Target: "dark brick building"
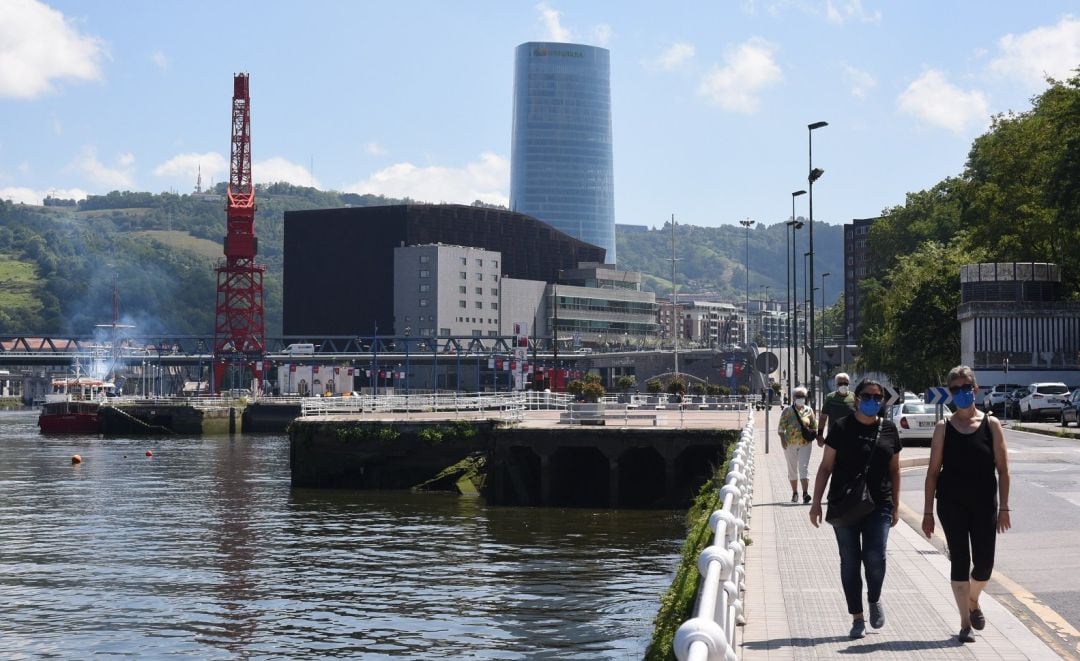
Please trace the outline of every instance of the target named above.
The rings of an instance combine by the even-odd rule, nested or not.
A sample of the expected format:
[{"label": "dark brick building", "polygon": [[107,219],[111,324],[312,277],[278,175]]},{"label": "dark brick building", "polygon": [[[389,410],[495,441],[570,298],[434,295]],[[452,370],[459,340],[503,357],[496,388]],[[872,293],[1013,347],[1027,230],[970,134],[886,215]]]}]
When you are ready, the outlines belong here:
[{"label": "dark brick building", "polygon": [[377,323],[379,335],[393,334],[393,251],[394,247],[437,243],[475,247],[502,252],[501,272],[505,277],[554,282],[560,269],[573,269],[581,262],[604,262],[605,250],[571,237],[534,218],[506,210],[458,205],[400,205],[285,212],[284,226],[283,331],[286,336],[312,336],[373,334]]}]

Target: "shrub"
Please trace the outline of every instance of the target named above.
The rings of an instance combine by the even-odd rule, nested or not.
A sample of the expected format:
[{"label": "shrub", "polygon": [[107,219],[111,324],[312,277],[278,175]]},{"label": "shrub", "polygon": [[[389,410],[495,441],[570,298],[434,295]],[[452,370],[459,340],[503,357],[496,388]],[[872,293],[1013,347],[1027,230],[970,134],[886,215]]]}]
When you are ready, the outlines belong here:
[{"label": "shrub", "polygon": [[605,393],[604,387],[600,384],[598,379],[595,381],[587,381],[583,386],[581,394],[587,401],[594,402],[598,401]]},{"label": "shrub", "polygon": [[617,378],[615,383],[617,390],[626,391],[632,388],[636,385],[636,377],[624,375]]},{"label": "shrub", "polygon": [[718,395],[726,397],[731,395],[731,389],[727,386],[720,385],[722,386],[718,386]]},{"label": "shrub", "polygon": [[673,379],[667,386],[667,391],[672,394],[683,394],[686,390],[686,386],[685,382],[680,379]]},{"label": "shrub", "polygon": [[585,386],[585,382],[575,379],[569,382],[566,387],[567,392],[576,397],[581,396]]},{"label": "shrub", "polygon": [[737,391],[738,395],[743,396],[747,396],[750,392],[750,388],[745,385],[741,385],[737,387]]},{"label": "shrub", "polygon": [[419,432],[418,436],[421,441],[431,444],[437,444],[442,442],[443,438],[443,431],[438,427],[425,427]]},{"label": "shrub", "polygon": [[649,379],[646,383],[646,389],[648,393],[653,394],[657,394],[662,392],[663,388],[662,384],[659,379],[652,378],[654,379]]},{"label": "shrub", "polygon": [[704,395],[706,392],[706,385],[699,383],[694,383],[690,389],[692,394],[698,396]]},{"label": "shrub", "polygon": [[717,396],[722,394],[722,386],[717,385],[713,384],[709,384],[706,388],[707,395],[712,396]]}]

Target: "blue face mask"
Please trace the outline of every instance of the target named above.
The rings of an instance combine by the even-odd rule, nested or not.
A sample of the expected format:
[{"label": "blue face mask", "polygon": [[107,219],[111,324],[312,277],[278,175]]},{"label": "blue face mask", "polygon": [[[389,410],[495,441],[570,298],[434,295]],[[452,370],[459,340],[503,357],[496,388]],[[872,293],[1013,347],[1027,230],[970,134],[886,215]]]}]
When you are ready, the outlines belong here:
[{"label": "blue face mask", "polygon": [[971,390],[962,390],[952,395],[952,402],[960,409],[967,409],[974,405],[974,392]]},{"label": "blue face mask", "polygon": [[870,417],[877,417],[881,407],[881,402],[872,399],[870,400],[861,400],[860,398],[858,405],[859,411],[864,415]]}]

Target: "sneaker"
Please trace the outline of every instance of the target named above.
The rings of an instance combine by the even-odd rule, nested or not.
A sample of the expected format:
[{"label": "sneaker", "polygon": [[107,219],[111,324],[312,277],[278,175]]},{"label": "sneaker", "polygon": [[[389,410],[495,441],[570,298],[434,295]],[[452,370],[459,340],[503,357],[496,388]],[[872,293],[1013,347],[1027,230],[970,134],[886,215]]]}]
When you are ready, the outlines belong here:
[{"label": "sneaker", "polygon": [[812,499],[811,500],[811,496],[807,493],[803,493],[803,504],[810,504]]},{"label": "sneaker", "polygon": [[879,600],[879,602],[869,604],[869,618],[870,624],[873,628],[878,629],[882,628],[885,623],[885,615],[883,607]]},{"label": "sneaker", "polygon": [[798,496],[797,492],[793,492],[792,495],[790,503],[797,504],[798,500]]},{"label": "sneaker", "polygon": [[970,611],[970,620],[972,628],[976,630],[983,630],[986,624],[985,617],[981,609],[977,608]]},{"label": "sneaker", "polygon": [[959,642],[964,643],[970,643],[975,642],[975,638],[971,635],[971,627],[965,627],[959,630],[958,637]]},{"label": "sneaker", "polygon": [[865,620],[861,619],[853,620],[853,623],[848,636],[852,639],[860,639],[865,637]]}]

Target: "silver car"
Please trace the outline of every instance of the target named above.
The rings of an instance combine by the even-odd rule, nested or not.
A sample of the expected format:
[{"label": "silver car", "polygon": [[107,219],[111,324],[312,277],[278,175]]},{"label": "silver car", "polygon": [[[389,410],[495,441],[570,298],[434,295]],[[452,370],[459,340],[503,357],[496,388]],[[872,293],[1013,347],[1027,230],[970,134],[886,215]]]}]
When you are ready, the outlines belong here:
[{"label": "silver car", "polygon": [[[917,441],[930,443],[937,420],[935,409],[935,405],[911,400],[893,406],[889,413],[890,417],[896,425],[903,445],[908,445]],[[948,419],[950,412],[946,407],[944,413],[944,419]]]}]

